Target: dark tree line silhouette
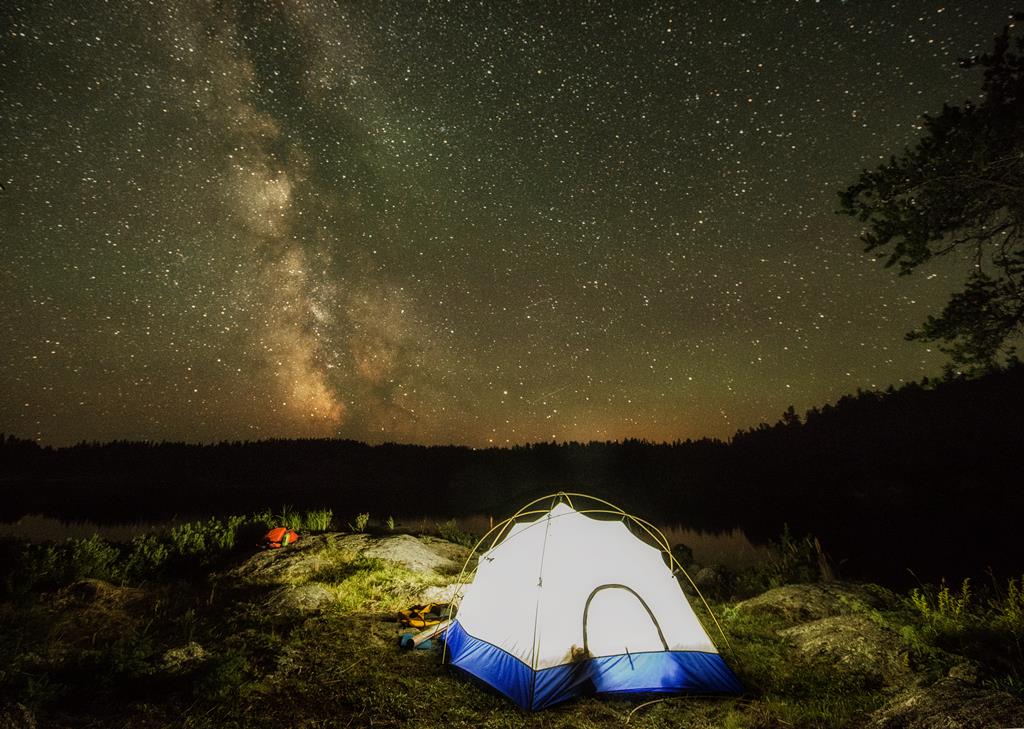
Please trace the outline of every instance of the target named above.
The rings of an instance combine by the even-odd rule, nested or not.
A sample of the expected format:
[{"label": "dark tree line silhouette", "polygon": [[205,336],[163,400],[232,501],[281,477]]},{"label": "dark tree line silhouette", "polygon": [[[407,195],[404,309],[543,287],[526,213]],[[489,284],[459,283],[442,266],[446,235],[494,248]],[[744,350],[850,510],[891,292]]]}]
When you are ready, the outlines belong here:
[{"label": "dark tree line silhouette", "polygon": [[12,520],[26,513],[110,522],[246,512],[261,509],[330,507],[343,520],[365,510],[376,516],[429,515],[438,518],[484,513],[501,518],[536,496],[560,490],[583,491],[607,498],[658,523],[680,523],[710,531],[740,526],[753,538],[763,540],[778,535],[785,523],[795,533],[817,535],[843,574],[900,581],[912,567],[921,578],[975,574],[989,567],[1004,573],[1023,569],[1018,533],[1024,508],[1020,455],[1024,442],[1024,365],[1016,363],[976,379],[927,380],[882,392],[859,392],[799,417],[791,407],[778,423],[738,432],[731,441],[543,443],[500,449],[387,444],[374,446],[347,440],[277,440],[208,444],[119,442],[51,448],[12,436],[0,437],[0,519]]}]

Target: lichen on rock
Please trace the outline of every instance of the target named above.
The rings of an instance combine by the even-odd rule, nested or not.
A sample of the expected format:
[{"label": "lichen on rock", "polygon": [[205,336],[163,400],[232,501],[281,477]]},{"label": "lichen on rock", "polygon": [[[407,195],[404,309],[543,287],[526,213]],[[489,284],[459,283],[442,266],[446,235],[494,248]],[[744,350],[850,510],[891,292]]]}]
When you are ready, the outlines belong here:
[{"label": "lichen on rock", "polygon": [[900,682],[908,673],[906,658],[907,650],[899,636],[892,630],[873,621],[864,615],[834,615],[785,629],[779,632],[791,641],[800,653],[807,658],[824,660],[839,670],[860,676],[877,685]]}]

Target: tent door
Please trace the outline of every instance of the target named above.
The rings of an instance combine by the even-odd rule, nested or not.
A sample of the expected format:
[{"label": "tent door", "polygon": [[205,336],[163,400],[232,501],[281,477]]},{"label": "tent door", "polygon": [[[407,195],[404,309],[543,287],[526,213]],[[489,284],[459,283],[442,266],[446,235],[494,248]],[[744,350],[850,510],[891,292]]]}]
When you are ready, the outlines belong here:
[{"label": "tent door", "polygon": [[590,656],[626,655],[633,653],[670,650],[654,613],[640,595],[630,587],[620,584],[605,584],[597,587],[589,594],[583,613],[583,634],[584,648]]}]

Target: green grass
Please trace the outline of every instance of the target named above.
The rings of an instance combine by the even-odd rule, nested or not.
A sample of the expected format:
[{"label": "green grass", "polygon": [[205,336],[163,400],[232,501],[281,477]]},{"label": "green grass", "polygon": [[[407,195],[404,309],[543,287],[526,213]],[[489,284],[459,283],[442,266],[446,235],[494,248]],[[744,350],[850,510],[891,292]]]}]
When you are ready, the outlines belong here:
[{"label": "green grass", "polygon": [[815,659],[800,655],[780,632],[791,625],[780,617],[761,613],[739,612],[722,607],[720,620],[730,636],[730,647],[722,649],[722,653],[748,691],[759,698],[759,713],[783,725],[837,727],[853,725],[881,704],[884,698],[876,682],[854,672],[850,672],[824,658]]},{"label": "green grass", "polygon": [[923,586],[912,591],[906,601],[916,614],[917,620],[905,626],[904,630],[909,637],[934,652],[965,657],[979,666],[984,684],[1008,690],[1024,698],[1024,591],[1021,586],[1024,581],[1013,578],[1002,585],[994,581],[991,587],[981,594],[965,579],[955,591],[944,583],[937,586]]},{"label": "green grass", "polygon": [[276,527],[282,526],[292,529],[301,534],[322,533],[330,530],[333,523],[333,511],[329,509],[316,509],[303,512],[295,509],[292,505],[284,504],[276,514],[268,509],[254,514],[246,518],[245,522],[261,528],[266,531]]},{"label": "green grass", "polygon": [[301,529],[310,533],[319,533],[328,531],[331,527],[333,518],[333,512],[328,509],[322,509],[305,512],[302,519]]},{"label": "green grass", "polygon": [[370,514],[365,512],[357,514],[354,520],[348,525],[350,530],[355,533],[361,533],[365,532],[370,518]]}]

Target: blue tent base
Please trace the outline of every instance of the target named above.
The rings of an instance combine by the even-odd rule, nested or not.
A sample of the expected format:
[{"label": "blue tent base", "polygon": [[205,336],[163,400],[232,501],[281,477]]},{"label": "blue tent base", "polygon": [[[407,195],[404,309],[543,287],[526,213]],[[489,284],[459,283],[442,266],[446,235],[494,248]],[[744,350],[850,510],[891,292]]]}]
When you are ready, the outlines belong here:
[{"label": "blue tent base", "polygon": [[597,657],[534,671],[524,662],[500,648],[468,634],[456,619],[447,632],[446,638],[451,664],[490,685],[524,709],[538,710],[580,695],[595,693],[637,694],[656,693],[740,694],[744,689],[718,653],[679,651],[664,651]]}]

